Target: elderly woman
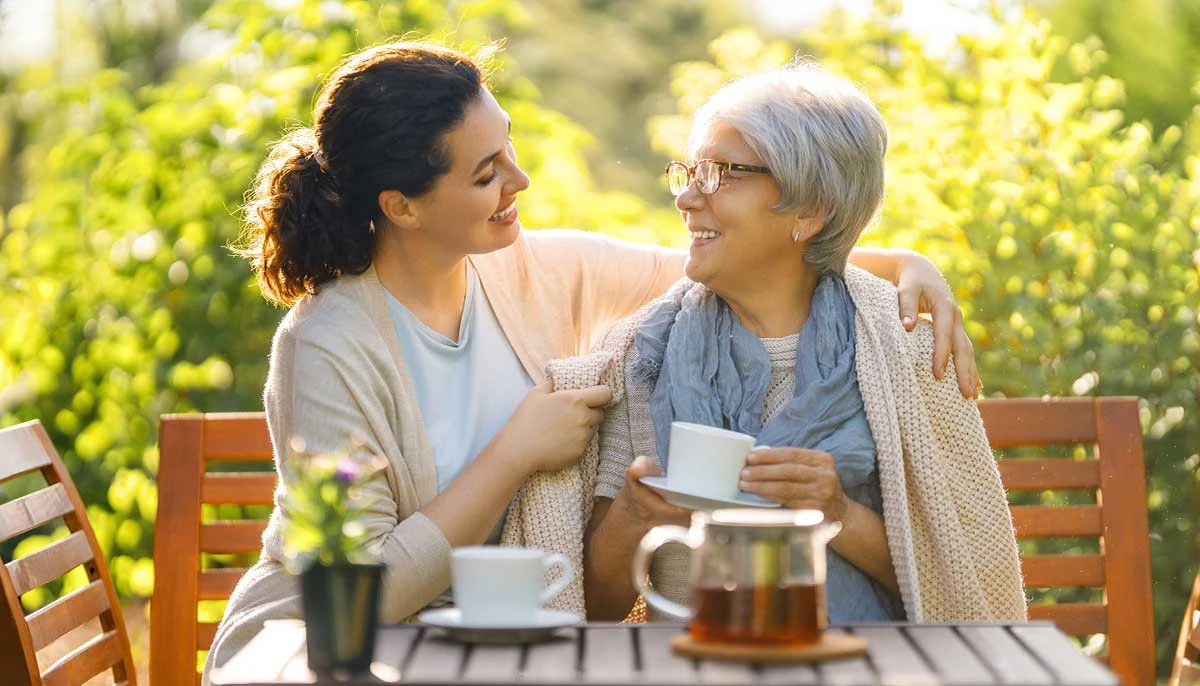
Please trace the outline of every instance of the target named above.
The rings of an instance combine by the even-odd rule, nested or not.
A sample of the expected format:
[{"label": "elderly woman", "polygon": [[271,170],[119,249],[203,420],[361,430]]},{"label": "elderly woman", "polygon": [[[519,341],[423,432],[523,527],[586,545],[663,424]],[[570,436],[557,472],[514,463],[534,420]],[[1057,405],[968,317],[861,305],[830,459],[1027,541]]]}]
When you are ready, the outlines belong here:
[{"label": "elderly woman", "polygon": [[[603,346],[618,355],[620,401],[608,410],[600,431],[600,462],[595,505],[586,542],[586,588],[589,617],[618,620],[629,611],[636,597],[628,570],[635,544],[649,528],[664,523],[686,523],[689,512],[669,504],[638,480],[657,473],[668,452],[670,423],[677,420],[724,427],[757,436],[764,449],[753,452],[741,477],[740,489],[791,508],[816,508],[843,525],[829,553],[827,593],[830,621],[898,620],[925,621],[1016,620],[1025,616],[1017,546],[999,477],[976,406],[957,391],[952,374],[937,380],[932,372],[933,335],[927,324],[908,334],[900,325],[894,286],[848,264],[847,256],[883,200],[887,130],[873,103],[849,83],[808,64],[733,81],[697,112],[689,144],[692,163],[672,162],[666,176],[692,240],[684,281],[610,332]],[[655,558],[650,581],[667,597],[688,602],[686,554],[666,549]]]}]

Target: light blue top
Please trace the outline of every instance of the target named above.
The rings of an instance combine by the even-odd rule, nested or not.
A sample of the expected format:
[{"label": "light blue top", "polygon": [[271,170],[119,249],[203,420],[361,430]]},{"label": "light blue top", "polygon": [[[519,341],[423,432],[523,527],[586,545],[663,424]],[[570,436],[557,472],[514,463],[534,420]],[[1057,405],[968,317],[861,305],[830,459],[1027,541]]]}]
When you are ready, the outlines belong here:
[{"label": "light blue top", "polygon": [[468,265],[468,287],[457,341],[453,341],[424,324],[412,312],[388,292],[387,300],[435,458],[438,492],[442,492],[483,449],[506,423],[533,383],[504,334],[472,268]]}]

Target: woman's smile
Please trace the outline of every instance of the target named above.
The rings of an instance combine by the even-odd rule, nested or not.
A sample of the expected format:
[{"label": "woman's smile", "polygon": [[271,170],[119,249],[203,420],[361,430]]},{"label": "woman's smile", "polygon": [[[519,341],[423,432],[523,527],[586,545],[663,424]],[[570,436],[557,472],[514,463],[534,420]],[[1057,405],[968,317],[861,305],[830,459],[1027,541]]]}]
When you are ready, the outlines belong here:
[{"label": "woman's smile", "polygon": [[516,221],[518,214],[515,202],[502,210],[490,216],[488,221],[504,225],[510,225]]}]

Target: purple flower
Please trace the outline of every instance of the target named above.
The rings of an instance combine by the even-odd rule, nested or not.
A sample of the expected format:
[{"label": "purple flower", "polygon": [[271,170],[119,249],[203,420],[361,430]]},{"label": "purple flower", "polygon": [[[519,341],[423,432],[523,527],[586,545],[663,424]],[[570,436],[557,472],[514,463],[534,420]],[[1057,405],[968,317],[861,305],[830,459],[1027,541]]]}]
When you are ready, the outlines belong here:
[{"label": "purple flower", "polygon": [[360,462],[349,457],[343,457],[338,463],[335,470],[334,477],[335,481],[344,485],[349,485],[358,481],[362,474],[362,466]]}]

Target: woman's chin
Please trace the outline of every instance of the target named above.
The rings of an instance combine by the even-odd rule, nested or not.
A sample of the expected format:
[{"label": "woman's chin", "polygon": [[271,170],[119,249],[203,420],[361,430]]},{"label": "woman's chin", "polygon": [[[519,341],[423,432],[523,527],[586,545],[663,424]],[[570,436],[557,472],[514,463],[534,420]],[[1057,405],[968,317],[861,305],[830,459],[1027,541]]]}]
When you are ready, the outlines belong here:
[{"label": "woman's chin", "polygon": [[702,284],[707,286],[714,275],[712,270],[709,265],[705,264],[703,260],[697,260],[694,258],[689,258],[685,265],[685,274],[691,281]]},{"label": "woman's chin", "polygon": [[517,239],[522,229],[518,220],[508,224],[501,224],[489,221],[489,229],[486,240],[480,242],[471,253],[476,254],[484,254],[510,247]]}]

